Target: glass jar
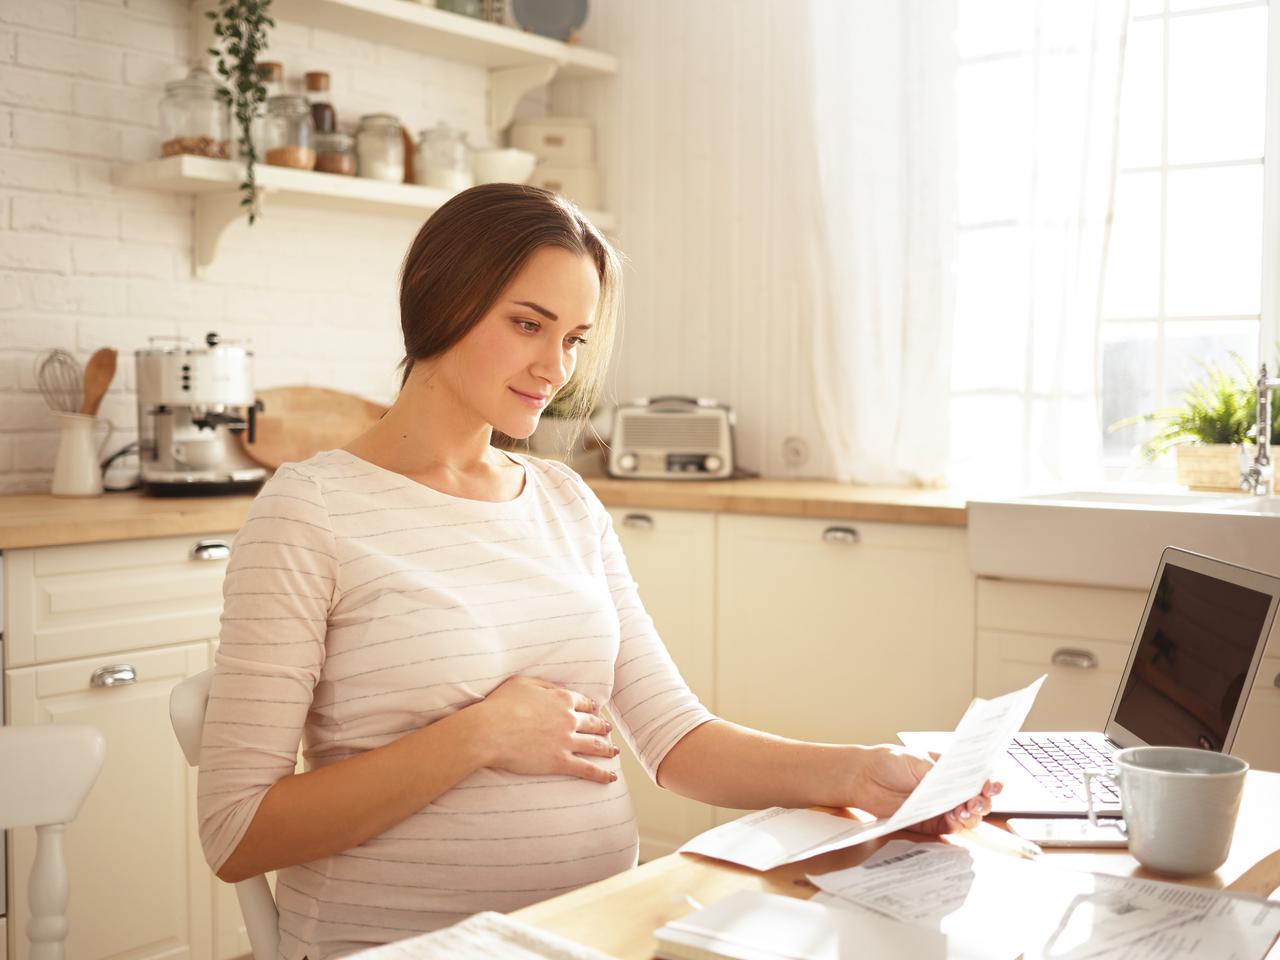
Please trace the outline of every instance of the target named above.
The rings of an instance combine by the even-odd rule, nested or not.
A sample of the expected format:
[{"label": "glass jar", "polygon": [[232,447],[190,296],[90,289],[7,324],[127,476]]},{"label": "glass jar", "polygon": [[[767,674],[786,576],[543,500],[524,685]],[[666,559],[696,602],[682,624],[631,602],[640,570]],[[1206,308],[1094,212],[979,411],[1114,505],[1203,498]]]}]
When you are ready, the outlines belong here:
[{"label": "glass jar", "polygon": [[226,159],[229,155],[229,113],[227,105],[218,97],[218,84],[207,71],[197,67],[191,69],[185,78],[165,84],[165,95],[160,104],[162,156],[193,155]]},{"label": "glass jar", "polygon": [[361,177],[393,182],[403,182],[405,177],[405,157],[404,142],[399,121],[395,116],[388,114],[369,114],[361,117],[356,136],[356,148],[358,160],[358,172]]},{"label": "glass jar", "polygon": [[354,140],[350,134],[338,132],[317,133],[315,142],[316,146],[316,159],[315,170],[322,172],[350,176],[355,175],[357,167]]},{"label": "glass jar", "polygon": [[268,99],[263,128],[263,159],[267,164],[310,170],[315,167],[314,130],[309,103],[304,96],[288,95],[278,95]]},{"label": "glass jar", "polygon": [[440,120],[434,128],[421,131],[421,138],[417,147],[415,171],[417,183],[453,192],[465,189],[473,185],[474,181],[471,148],[467,141],[467,132],[451,128],[446,122]]},{"label": "glass jar", "polygon": [[330,77],[327,72],[313,71],[305,74],[305,84],[311,108],[313,123],[317,134],[334,132],[336,128],[336,114],[330,102]]}]

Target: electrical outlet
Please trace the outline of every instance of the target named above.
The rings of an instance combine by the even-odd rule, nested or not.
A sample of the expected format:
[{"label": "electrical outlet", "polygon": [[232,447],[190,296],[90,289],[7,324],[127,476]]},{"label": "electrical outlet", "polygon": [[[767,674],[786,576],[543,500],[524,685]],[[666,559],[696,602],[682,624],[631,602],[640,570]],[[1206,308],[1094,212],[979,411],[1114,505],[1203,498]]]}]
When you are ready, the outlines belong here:
[{"label": "electrical outlet", "polygon": [[782,446],[783,461],[788,467],[797,468],[803,466],[809,458],[809,451],[807,443],[800,437],[791,436],[784,439]]}]

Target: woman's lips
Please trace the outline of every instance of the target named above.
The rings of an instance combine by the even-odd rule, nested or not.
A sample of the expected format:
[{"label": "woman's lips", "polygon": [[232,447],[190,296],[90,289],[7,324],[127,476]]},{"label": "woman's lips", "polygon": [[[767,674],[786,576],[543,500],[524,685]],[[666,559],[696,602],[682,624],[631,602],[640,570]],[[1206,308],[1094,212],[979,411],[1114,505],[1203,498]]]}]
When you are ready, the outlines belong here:
[{"label": "woman's lips", "polygon": [[534,409],[540,409],[544,407],[548,401],[547,399],[537,396],[524,393],[513,388],[509,388],[524,402]]}]

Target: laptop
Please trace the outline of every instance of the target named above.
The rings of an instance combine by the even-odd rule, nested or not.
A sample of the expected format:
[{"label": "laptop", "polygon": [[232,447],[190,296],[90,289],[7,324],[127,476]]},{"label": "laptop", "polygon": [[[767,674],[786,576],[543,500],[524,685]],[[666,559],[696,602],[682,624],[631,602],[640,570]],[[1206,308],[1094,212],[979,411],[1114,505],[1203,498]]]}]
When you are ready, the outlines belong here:
[{"label": "laptop", "polygon": [[[1176,745],[1230,752],[1280,604],[1280,578],[1170,546],[1163,551],[1131,651],[1102,732],[1019,733],[993,774],[1005,787],[993,800],[993,813],[1033,815],[1084,815],[1086,807],[1081,771],[1108,766],[1116,750],[1137,745]],[[1119,815],[1119,798],[1110,782],[1094,781],[1094,805],[1102,814]],[[900,733],[901,742],[914,749],[938,749],[943,741],[935,733]]]}]

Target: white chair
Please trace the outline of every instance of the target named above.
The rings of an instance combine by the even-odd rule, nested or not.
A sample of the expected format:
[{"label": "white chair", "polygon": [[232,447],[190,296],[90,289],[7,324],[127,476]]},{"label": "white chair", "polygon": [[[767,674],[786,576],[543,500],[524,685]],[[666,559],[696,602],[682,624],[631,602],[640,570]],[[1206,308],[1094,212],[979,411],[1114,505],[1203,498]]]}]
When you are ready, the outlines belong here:
[{"label": "white chair", "polygon": [[106,741],[95,727],[52,724],[26,727],[0,727],[0,825],[0,829],[35,827],[36,849],[29,882],[30,916],[26,932],[31,945],[30,960],[63,960],[68,923],[65,915],[70,892],[62,844],[65,827],[77,816],[102,767]]},{"label": "white chair", "polygon": [[[254,960],[277,960],[279,941],[279,916],[272,892],[265,875],[259,875],[234,884],[235,890],[245,923]],[[188,765],[198,767],[206,711],[213,671],[206,670],[183,681],[174,687],[170,697],[170,720]]]}]

